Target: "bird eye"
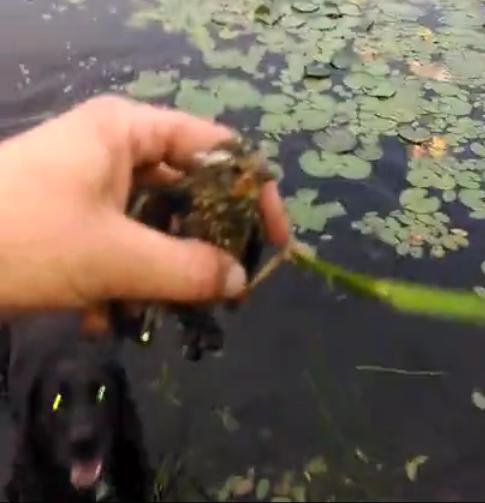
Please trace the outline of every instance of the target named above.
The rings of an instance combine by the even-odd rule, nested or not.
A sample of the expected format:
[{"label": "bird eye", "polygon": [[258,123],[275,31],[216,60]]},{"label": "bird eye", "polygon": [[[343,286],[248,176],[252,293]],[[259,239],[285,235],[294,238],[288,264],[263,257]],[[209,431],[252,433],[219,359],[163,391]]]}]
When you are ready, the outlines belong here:
[{"label": "bird eye", "polygon": [[63,400],[61,393],[57,393],[54,398],[52,405],[52,410],[53,412],[57,412],[62,404]]},{"label": "bird eye", "polygon": [[106,386],[104,385],[100,385],[98,389],[96,395],[96,401],[99,405],[100,404],[104,401],[106,389]]},{"label": "bird eye", "polygon": [[232,167],[232,170],[233,174],[238,175],[242,174],[243,171],[240,165],[236,164]]}]

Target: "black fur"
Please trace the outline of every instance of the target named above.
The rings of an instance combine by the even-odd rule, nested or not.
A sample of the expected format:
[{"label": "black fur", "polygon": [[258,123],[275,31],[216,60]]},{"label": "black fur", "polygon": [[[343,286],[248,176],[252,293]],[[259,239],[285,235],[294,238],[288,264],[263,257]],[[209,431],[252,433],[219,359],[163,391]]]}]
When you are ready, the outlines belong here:
[{"label": "black fur", "polygon": [[[28,322],[11,333],[8,392],[16,428],[16,447],[12,476],[5,490],[9,501],[71,501],[96,501],[99,484],[85,490],[78,490],[71,484],[70,469],[73,461],[87,461],[99,457],[103,459],[103,481],[108,489],[103,501],[149,501],[151,496],[151,476],[143,446],[140,424],[131,398],[125,372],[111,343],[89,342],[73,334],[72,321],[54,316]],[[57,411],[52,409],[56,393],[61,393],[62,401]],[[105,390],[102,400],[97,393],[102,385]]]}]

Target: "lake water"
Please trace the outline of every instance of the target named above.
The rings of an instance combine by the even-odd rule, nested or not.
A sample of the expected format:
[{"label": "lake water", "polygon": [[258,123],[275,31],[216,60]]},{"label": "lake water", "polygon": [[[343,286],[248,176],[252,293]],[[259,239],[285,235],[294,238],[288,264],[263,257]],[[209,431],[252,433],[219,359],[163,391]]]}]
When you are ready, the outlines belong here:
[{"label": "lake water", "polygon": [[[306,500],[482,500],[485,494],[485,414],[471,402],[472,391],[485,388],[485,330],[472,326],[401,315],[373,302],[355,297],[286,265],[258,289],[239,313],[221,315],[227,334],[224,356],[191,363],[183,360],[170,320],[149,349],[128,344],[124,352],[153,461],[172,456],[185,462],[177,498],[203,500],[232,475],[245,475],[254,468],[256,480],[269,478],[273,496],[301,498],[304,486]],[[402,257],[378,235],[358,233],[350,224],[374,209],[384,218],[399,206],[399,196],[408,186],[410,147],[391,133],[396,124],[384,125],[375,117],[390,119],[360,92],[372,93],[382,79],[393,81],[403,75],[425,87],[416,96],[423,101],[434,85],[450,79],[438,76],[445,62],[458,91],[440,88],[436,107],[424,118],[422,111],[401,122],[420,122],[436,138],[456,127],[455,138],[465,134],[464,151],[451,151],[462,144],[448,137],[451,158],[471,157],[468,143],[484,144],[483,132],[469,133],[461,118],[483,121],[485,99],[481,90],[480,63],[467,74],[451,56],[459,53],[485,56],[471,34],[484,33],[480,2],[451,2],[387,2],[378,4],[354,1],[334,17],[332,9],[345,2],[318,2],[326,17],[342,35],[326,35],[318,58],[326,64],[336,52],[354,40],[348,34],[359,27],[362,40],[370,37],[360,57],[390,61],[391,70],[372,71],[378,82],[345,90],[340,100],[370,107],[370,120],[362,107],[357,121],[353,113],[337,121],[342,128],[354,128],[356,137],[375,136],[384,153],[372,163],[371,176],[310,176],[298,167],[301,154],[310,148],[316,128],[308,125],[288,132],[257,130],[262,110],[229,103],[221,118],[253,135],[281,141],[277,160],[284,173],[280,185],[284,196],[291,196],[301,187],[317,189],[319,201],[341,201],[348,214],[330,220],[326,230],[301,234],[325,256],[355,270],[446,286],[470,289],[484,282],[479,266],[485,257],[485,229],[481,219],[471,219],[461,191],[456,202],[441,207],[452,220],[450,226],[466,229],[471,245],[436,259],[425,246],[423,258]],[[293,49],[285,41],[278,55],[278,34],[275,27],[280,22],[297,25],[293,17],[308,16],[304,2],[286,14],[269,27],[256,30],[261,47],[270,48],[258,62],[253,53],[245,69],[215,56],[228,47],[244,51],[257,46],[251,29],[231,20],[216,20],[215,11],[243,17],[263,4],[246,0],[234,7],[224,2],[166,2],[140,3],[128,0],[40,1],[3,0],[0,9],[0,131],[2,138],[26,128],[94,94],[110,90],[121,91],[144,70],[175,71],[175,84],[164,79],[160,95],[143,86],[134,90],[156,102],[187,103],[206,109],[209,98],[201,105],[190,89],[182,96],[177,82],[224,76],[248,80],[262,94],[299,92],[299,81],[280,75]],[[1,411],[2,481],[7,477],[12,443],[6,407]],[[332,69],[331,82],[337,86],[352,71]],[[444,186],[415,184],[429,189],[427,196],[441,198]],[[480,177],[469,182],[469,190],[483,189]],[[308,58],[309,50],[299,42],[300,58]],[[404,33],[397,43],[391,36],[393,28]],[[465,101],[474,107],[455,114]],[[432,371],[438,375],[415,375],[413,371]],[[334,236],[330,241],[319,239],[322,232]],[[329,88],[323,86],[316,93],[328,96]],[[357,23],[369,16],[368,29]],[[475,172],[485,163],[479,154]],[[409,471],[421,461],[415,478]],[[451,35],[439,31],[443,25],[450,27]],[[217,43],[213,48],[207,40],[207,32]],[[328,472],[323,473],[320,456],[324,458]],[[187,13],[190,6],[201,15]],[[331,119],[345,114],[339,109]],[[401,70],[405,60],[410,70]]]}]

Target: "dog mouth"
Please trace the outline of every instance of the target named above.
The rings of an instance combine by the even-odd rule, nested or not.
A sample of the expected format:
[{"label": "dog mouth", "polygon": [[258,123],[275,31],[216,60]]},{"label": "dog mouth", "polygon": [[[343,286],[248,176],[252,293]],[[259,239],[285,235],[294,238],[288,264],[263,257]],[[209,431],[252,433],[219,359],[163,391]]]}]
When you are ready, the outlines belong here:
[{"label": "dog mouth", "polygon": [[71,465],[70,472],[70,480],[72,485],[79,490],[84,490],[92,488],[98,480],[101,474],[103,466],[102,460],[98,458],[86,461],[82,461],[74,460]]}]

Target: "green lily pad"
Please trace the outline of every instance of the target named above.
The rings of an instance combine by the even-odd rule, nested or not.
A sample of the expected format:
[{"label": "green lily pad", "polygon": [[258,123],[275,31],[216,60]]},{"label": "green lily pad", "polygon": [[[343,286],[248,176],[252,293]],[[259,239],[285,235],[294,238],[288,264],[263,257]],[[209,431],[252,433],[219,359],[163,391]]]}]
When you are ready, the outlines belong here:
[{"label": "green lily pad", "polygon": [[260,479],[257,484],[256,487],[255,494],[257,499],[260,500],[266,500],[271,488],[270,483],[268,479]]},{"label": "green lily pad", "polygon": [[430,82],[429,85],[432,90],[436,93],[442,96],[455,96],[460,94],[461,90],[458,86],[445,82]]},{"label": "green lily pad", "polygon": [[176,107],[199,116],[208,117],[214,117],[220,114],[224,111],[224,104],[210,92],[204,89],[197,88],[195,84],[191,81],[182,81],[180,89],[176,96],[175,103]]},{"label": "green lily pad", "polygon": [[471,104],[456,97],[452,96],[447,96],[440,99],[440,109],[443,113],[457,116],[461,116],[470,115],[472,108]]},{"label": "green lily pad", "polygon": [[475,388],[472,393],[471,396],[472,403],[481,411],[485,411],[485,396],[483,392],[479,389]]},{"label": "green lily pad", "polygon": [[436,197],[432,196],[430,197],[427,190],[422,188],[411,188],[403,191],[400,196],[399,200],[401,205],[405,208],[416,213],[433,213],[439,209],[440,205],[440,200]]},{"label": "green lily pad", "polygon": [[344,3],[341,5],[339,5],[339,10],[341,14],[351,16],[358,16],[362,13],[361,12],[358,6],[352,3]]},{"label": "green lily pad", "polygon": [[407,141],[412,143],[419,144],[429,140],[431,137],[431,132],[427,128],[423,127],[419,127],[415,128],[409,125],[405,125],[398,128],[398,132],[399,136]]},{"label": "green lily pad", "polygon": [[[485,211],[485,191],[477,189],[462,189],[458,195],[459,199],[463,204],[476,212],[481,212]],[[480,218],[485,218],[484,216]]]},{"label": "green lily pad", "polygon": [[485,157],[485,147],[483,144],[477,143],[472,143],[470,146],[471,151],[475,154],[480,157]]},{"label": "green lily pad", "polygon": [[377,87],[378,83],[375,77],[366,73],[356,72],[358,73],[351,73],[344,78],[344,82],[346,86],[354,90],[357,90],[365,88],[372,89]]},{"label": "green lily pad", "polygon": [[312,475],[316,476],[318,475],[322,475],[326,473],[328,469],[325,459],[321,456],[317,456],[309,461],[305,466],[305,471]]},{"label": "green lily pad", "polygon": [[326,64],[320,63],[313,63],[305,66],[304,75],[307,78],[318,78],[316,79],[328,78],[331,74],[331,69]]},{"label": "green lily pad", "polygon": [[297,16],[293,15],[294,16],[288,16],[284,17],[282,21],[282,25],[287,29],[295,29],[300,28],[304,25],[306,24],[306,20],[302,17]]},{"label": "green lily pad", "polygon": [[261,100],[261,95],[257,89],[248,82],[244,80],[225,77],[217,77],[206,81],[206,85],[221,101],[227,108],[238,110],[245,108],[253,108],[260,104]]},{"label": "green lily pad", "polygon": [[390,98],[395,95],[397,91],[396,86],[389,82],[383,81],[374,86],[365,89],[366,94],[373,97],[382,98]]},{"label": "green lily pad", "polygon": [[273,113],[268,113],[261,116],[260,126],[259,124],[260,129],[269,133],[280,133],[294,130],[298,128],[298,123],[292,116],[283,113],[279,114]]},{"label": "green lily pad", "polygon": [[299,232],[313,231],[320,232],[324,229],[328,219],[346,215],[345,209],[340,202],[334,202],[319,204],[313,204],[318,195],[318,191],[313,189],[298,189],[294,196],[286,198],[286,206],[293,223],[297,228]]},{"label": "green lily pad", "polygon": [[141,71],[137,79],[126,86],[127,93],[131,96],[138,99],[147,99],[165,96],[173,92],[177,87],[176,80],[178,76],[178,72],[174,71],[159,72],[151,71]]},{"label": "green lily pad", "polygon": [[298,121],[300,128],[304,130],[317,130],[325,128],[331,121],[333,117],[333,113],[330,111],[307,109],[296,110],[293,115]]},{"label": "green lily pad", "polygon": [[351,67],[354,62],[356,58],[354,54],[353,54],[347,50],[343,50],[336,53],[331,59],[331,63],[333,67],[339,70],[345,70]]},{"label": "green lily pad", "polygon": [[313,140],[318,146],[327,151],[335,153],[348,153],[355,149],[357,145],[357,139],[350,131],[342,129],[335,129],[327,132],[318,133],[313,136]]},{"label": "green lily pad", "polygon": [[372,169],[370,162],[364,160],[351,154],[340,155],[341,164],[338,170],[338,174],[344,178],[356,180],[363,179],[367,178],[371,173]]},{"label": "green lily pad", "polygon": [[374,161],[378,160],[382,157],[383,153],[382,147],[378,144],[368,143],[362,143],[360,147],[355,151],[355,155],[364,160],[369,161]]},{"label": "green lily pad", "polygon": [[320,7],[316,4],[311,2],[302,1],[298,1],[293,3],[292,2],[291,8],[297,12],[304,13],[313,13],[319,10]]},{"label": "green lily pad", "polygon": [[281,114],[290,111],[294,104],[294,99],[286,95],[282,94],[270,94],[262,96],[261,106],[264,111],[277,114]]},{"label": "green lily pad", "polygon": [[423,455],[419,455],[407,461],[406,460],[405,468],[406,476],[411,482],[415,482],[417,478],[419,468],[427,462],[429,458]]},{"label": "green lily pad", "polygon": [[330,18],[326,16],[316,16],[318,17],[313,17],[307,21],[308,26],[316,30],[320,30],[324,31],[331,30],[336,27],[336,20]]}]

